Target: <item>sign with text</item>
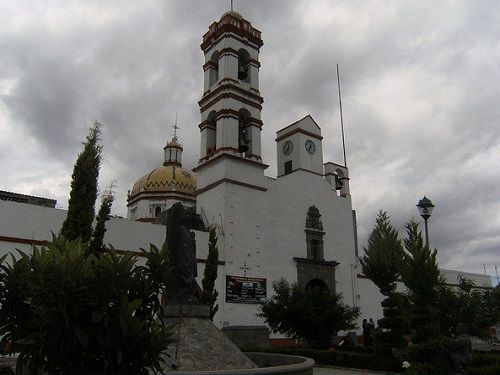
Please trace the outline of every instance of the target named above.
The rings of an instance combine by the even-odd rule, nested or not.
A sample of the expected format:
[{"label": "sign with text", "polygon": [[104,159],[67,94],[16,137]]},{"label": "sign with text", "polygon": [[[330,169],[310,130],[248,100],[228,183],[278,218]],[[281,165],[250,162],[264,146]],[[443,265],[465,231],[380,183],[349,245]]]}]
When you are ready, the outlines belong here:
[{"label": "sign with text", "polygon": [[259,304],[265,300],[267,296],[266,287],[266,278],[255,278],[235,276],[226,275],[226,302],[231,303]]}]

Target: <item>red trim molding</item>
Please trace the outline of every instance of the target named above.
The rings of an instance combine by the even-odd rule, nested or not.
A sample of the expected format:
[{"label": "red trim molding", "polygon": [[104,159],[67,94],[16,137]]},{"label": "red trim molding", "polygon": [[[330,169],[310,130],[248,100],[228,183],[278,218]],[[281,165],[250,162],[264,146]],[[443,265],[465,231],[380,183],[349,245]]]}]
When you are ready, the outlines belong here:
[{"label": "red trim molding", "polygon": [[16,237],[4,236],[0,236],[0,241],[5,242],[18,243],[22,244],[35,245],[44,245],[49,241],[45,240],[39,240],[22,238]]},{"label": "red trim molding", "polygon": [[[243,95],[246,95],[251,98],[255,100],[255,102],[250,102],[254,105],[261,104],[265,101],[261,96],[255,93],[248,90],[242,88],[238,85],[233,83],[233,80],[229,81],[225,78],[224,81],[229,83],[222,83],[215,89],[204,96],[197,104],[201,107],[207,107],[207,102],[213,103],[215,101],[212,99],[222,93],[222,95],[229,93],[223,93],[224,90],[228,90],[237,92]],[[242,96],[232,93],[230,93],[238,97]],[[245,101],[251,101],[247,98],[243,98]],[[214,99],[219,99],[218,97]]]},{"label": "red trim molding", "polygon": [[203,35],[203,41],[200,47],[206,52],[210,47],[215,44],[214,41],[226,33],[233,33],[237,35],[260,48],[263,44],[261,37],[261,32],[253,27],[247,20],[239,19],[228,13],[219,20],[219,22],[215,22],[210,25],[208,32]]},{"label": "red trim molding", "polygon": [[[246,157],[239,156],[239,152],[237,149],[230,147],[223,147],[223,148],[216,149],[212,155],[208,155],[203,158],[199,160],[199,163],[206,162],[193,168],[192,171],[196,172],[208,165],[222,158],[230,158],[246,163],[250,163],[263,169],[268,169],[269,165],[263,163],[255,160],[250,159]],[[230,150],[234,151],[238,153],[238,155],[226,153],[219,153],[219,151],[224,151],[226,150]],[[255,158],[261,160],[261,157],[257,155],[251,155]],[[209,160],[208,159],[215,154],[219,154],[218,155]]]},{"label": "red trim molding", "polygon": [[203,188],[196,191],[197,196],[198,195],[214,188],[223,183],[229,183],[261,191],[267,191],[267,188],[265,188],[255,185],[242,182],[231,179],[225,178],[224,178],[210,184]]},{"label": "red trim molding", "polygon": [[[46,240],[36,240],[14,237],[4,236],[0,236],[0,241],[6,242],[26,244],[43,245],[45,245],[50,241]],[[131,253],[137,256],[142,257],[144,256],[142,252],[130,250],[114,249],[116,253],[120,254]],[[197,263],[206,263],[207,259],[197,258]],[[224,266],[226,261],[218,261],[218,265]]]},{"label": "red trim molding", "polygon": [[276,142],[278,142],[297,133],[301,133],[306,135],[312,138],[319,139],[317,140],[322,140],[323,138],[322,136],[318,135],[300,128],[297,128],[287,133],[282,135],[275,139]]},{"label": "red trim molding", "polygon": [[303,168],[299,168],[295,169],[291,172],[287,174],[284,174],[278,175],[278,178],[283,176],[288,175],[294,172],[299,171],[304,171],[310,173],[312,173],[318,175],[322,177],[324,177],[325,176],[321,173],[320,173],[310,170]]}]

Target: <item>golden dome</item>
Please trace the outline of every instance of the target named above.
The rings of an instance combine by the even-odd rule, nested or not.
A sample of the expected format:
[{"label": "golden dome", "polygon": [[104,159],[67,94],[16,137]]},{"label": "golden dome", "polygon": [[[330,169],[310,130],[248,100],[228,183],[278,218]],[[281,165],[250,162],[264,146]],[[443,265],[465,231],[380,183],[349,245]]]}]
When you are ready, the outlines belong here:
[{"label": "golden dome", "polygon": [[221,17],[221,19],[225,17],[226,15],[230,15],[237,19],[242,20],[243,18],[241,14],[235,11],[230,11],[232,10],[225,12]]},{"label": "golden dome", "polygon": [[180,167],[172,164],[168,164],[155,169],[148,174],[139,179],[134,185],[130,194],[132,196],[142,192],[179,192],[194,195],[196,188],[196,176],[192,171],[187,171]]}]

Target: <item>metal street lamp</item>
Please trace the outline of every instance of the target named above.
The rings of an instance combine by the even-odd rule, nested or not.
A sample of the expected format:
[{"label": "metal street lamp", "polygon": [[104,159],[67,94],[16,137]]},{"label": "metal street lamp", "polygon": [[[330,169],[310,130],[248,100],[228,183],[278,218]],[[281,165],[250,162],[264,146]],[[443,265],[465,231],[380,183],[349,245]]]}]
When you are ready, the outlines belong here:
[{"label": "metal street lamp", "polygon": [[427,222],[431,215],[432,211],[435,206],[433,205],[431,200],[425,196],[418,202],[417,207],[422,218],[424,219],[425,225],[426,246],[429,246],[428,228],[428,224]]}]

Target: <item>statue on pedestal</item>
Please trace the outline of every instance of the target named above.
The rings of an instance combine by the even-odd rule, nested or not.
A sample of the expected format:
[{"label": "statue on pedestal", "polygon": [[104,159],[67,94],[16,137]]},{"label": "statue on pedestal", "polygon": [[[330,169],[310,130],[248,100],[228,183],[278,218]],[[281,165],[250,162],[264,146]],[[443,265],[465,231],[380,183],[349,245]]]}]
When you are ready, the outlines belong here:
[{"label": "statue on pedestal", "polygon": [[191,230],[195,213],[193,208],[186,208],[179,202],[173,205],[168,211],[167,216],[167,232],[166,239],[168,246],[170,260],[173,267],[173,277],[167,288],[167,303],[173,305],[193,305],[198,304],[197,292],[198,286],[195,279],[197,275],[196,246],[195,235]]}]

